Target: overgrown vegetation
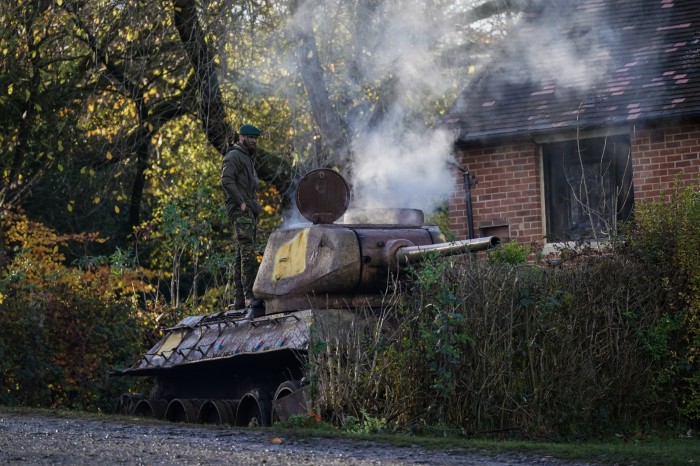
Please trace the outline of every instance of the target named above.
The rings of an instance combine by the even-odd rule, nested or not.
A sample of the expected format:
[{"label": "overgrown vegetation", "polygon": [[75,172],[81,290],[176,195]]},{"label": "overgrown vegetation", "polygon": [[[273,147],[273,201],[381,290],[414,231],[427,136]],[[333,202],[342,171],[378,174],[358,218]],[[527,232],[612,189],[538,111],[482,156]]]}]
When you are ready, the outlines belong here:
[{"label": "overgrown vegetation", "polygon": [[363,330],[340,345],[325,345],[312,355],[319,395],[317,411],[340,426],[350,415],[366,424],[382,420],[382,428],[419,431],[442,430],[470,434],[489,432],[510,432],[533,437],[585,437],[628,429],[633,431],[681,425],[698,419],[699,394],[698,339],[698,274],[700,270],[700,198],[696,189],[679,189],[670,195],[670,202],[639,203],[635,226],[630,226],[628,240],[612,250],[586,248],[569,254],[571,259],[556,267],[525,262],[530,248],[511,244],[491,255],[489,261],[433,259],[414,272],[412,281],[398,285],[391,302],[371,332]]},{"label": "overgrown vegetation", "polygon": [[77,267],[66,266],[62,249],[101,239],[93,235],[58,235],[53,231],[20,215],[10,217],[7,240],[13,255],[4,257],[5,262],[0,283],[0,403],[60,408],[98,409],[111,411],[117,396],[128,388],[127,381],[107,381],[107,374],[113,368],[130,364],[143,348],[147,329],[153,327],[152,315],[142,310],[133,299],[140,293],[149,291],[150,285],[132,268],[127,267],[119,253],[110,258],[87,258]]},{"label": "overgrown vegetation", "polygon": [[[563,438],[596,436],[609,432],[641,432],[696,423],[700,415],[699,339],[700,197],[696,188],[678,188],[662,202],[638,203],[636,222],[610,250],[586,248],[567,252],[568,261],[527,263],[527,258],[541,258],[541,252],[513,242],[489,255],[488,260],[432,258],[395,285],[384,311],[350,332],[338,332],[336,341],[317,341],[311,352],[310,366],[315,396],[314,414],[301,417],[305,426],[323,422],[359,433],[402,431],[469,435],[492,432],[531,437]],[[174,319],[191,310],[206,311],[206,298],[170,312],[152,283],[152,273],[138,265],[133,255],[120,250],[108,257],[85,255],[79,262],[67,263],[64,252],[102,241],[98,235],[62,235],[18,213],[6,217],[6,254],[0,285],[0,403],[87,409],[109,409],[128,381],[105,378],[110,369],[131,364],[155,336],[156,319]],[[196,251],[210,235],[203,219],[197,226],[174,211],[162,214],[173,226],[159,228],[158,234],[171,234],[170,241],[184,251]],[[175,247],[163,250],[164,257],[176,258]],[[222,292],[210,282],[206,293]]]}]

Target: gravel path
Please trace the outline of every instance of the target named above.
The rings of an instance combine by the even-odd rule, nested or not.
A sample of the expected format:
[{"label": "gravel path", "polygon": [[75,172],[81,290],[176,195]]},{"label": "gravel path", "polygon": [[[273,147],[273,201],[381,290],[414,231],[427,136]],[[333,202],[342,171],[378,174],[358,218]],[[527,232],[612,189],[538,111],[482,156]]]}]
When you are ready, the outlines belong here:
[{"label": "gravel path", "polygon": [[87,419],[69,414],[31,414],[0,411],[0,464],[59,465],[105,465],[109,464],[144,465],[329,465],[468,465],[491,466],[522,465],[563,466],[585,466],[584,463],[563,462],[550,457],[538,457],[517,453],[488,456],[466,451],[431,451],[416,447],[398,447],[382,443],[339,439],[277,437],[274,432],[225,427],[214,427],[107,419]]}]

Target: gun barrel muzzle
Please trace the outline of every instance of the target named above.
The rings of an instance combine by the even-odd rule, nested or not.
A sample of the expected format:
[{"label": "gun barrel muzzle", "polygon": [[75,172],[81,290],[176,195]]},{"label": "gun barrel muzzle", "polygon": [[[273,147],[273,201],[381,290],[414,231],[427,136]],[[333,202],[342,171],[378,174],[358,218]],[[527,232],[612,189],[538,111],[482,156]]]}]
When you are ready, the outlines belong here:
[{"label": "gun barrel muzzle", "polygon": [[500,238],[495,236],[486,237],[467,240],[460,240],[449,242],[427,245],[402,247],[397,250],[395,255],[397,264],[402,265],[406,265],[420,262],[433,253],[436,253],[442,256],[448,256],[486,250],[500,244]]}]

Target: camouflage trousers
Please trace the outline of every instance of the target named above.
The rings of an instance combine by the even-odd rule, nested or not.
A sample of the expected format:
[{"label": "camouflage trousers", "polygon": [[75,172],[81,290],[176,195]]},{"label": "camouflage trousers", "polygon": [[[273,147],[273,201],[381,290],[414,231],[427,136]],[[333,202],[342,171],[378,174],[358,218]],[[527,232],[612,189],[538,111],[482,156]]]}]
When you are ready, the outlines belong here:
[{"label": "camouflage trousers", "polygon": [[252,213],[248,211],[233,219],[233,235],[235,246],[233,263],[235,294],[236,301],[242,301],[244,298],[249,299],[253,297],[252,289],[259,265],[256,256],[255,246],[257,222]]}]

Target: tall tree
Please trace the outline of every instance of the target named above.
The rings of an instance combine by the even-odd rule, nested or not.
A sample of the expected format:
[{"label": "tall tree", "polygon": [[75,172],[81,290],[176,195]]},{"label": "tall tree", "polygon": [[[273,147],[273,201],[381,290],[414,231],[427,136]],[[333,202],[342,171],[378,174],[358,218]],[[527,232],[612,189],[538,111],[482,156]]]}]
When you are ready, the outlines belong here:
[{"label": "tall tree", "polygon": [[[163,8],[153,9],[151,2],[140,1],[130,2],[126,7],[107,1],[95,1],[85,5],[75,2],[66,3],[64,7],[70,19],[70,25],[75,36],[91,54],[84,58],[86,87],[92,90],[97,102],[119,102],[121,121],[115,121],[117,132],[113,126],[107,136],[105,150],[110,154],[106,163],[115,164],[126,162],[133,163],[133,179],[129,196],[129,212],[122,234],[127,235],[140,223],[143,196],[146,180],[146,172],[150,166],[151,142],[162,126],[179,117],[190,113],[195,100],[190,97],[190,84],[186,79],[186,69],[173,32],[169,12]],[[102,19],[111,18],[111,22]]]},{"label": "tall tree", "polygon": [[233,131],[229,123],[222,97],[214,54],[206,42],[204,33],[199,23],[195,0],[173,0],[174,10],[174,23],[194,70],[194,87],[198,89],[199,111],[199,116],[208,139],[215,149],[223,155],[228,148],[233,137]]}]

